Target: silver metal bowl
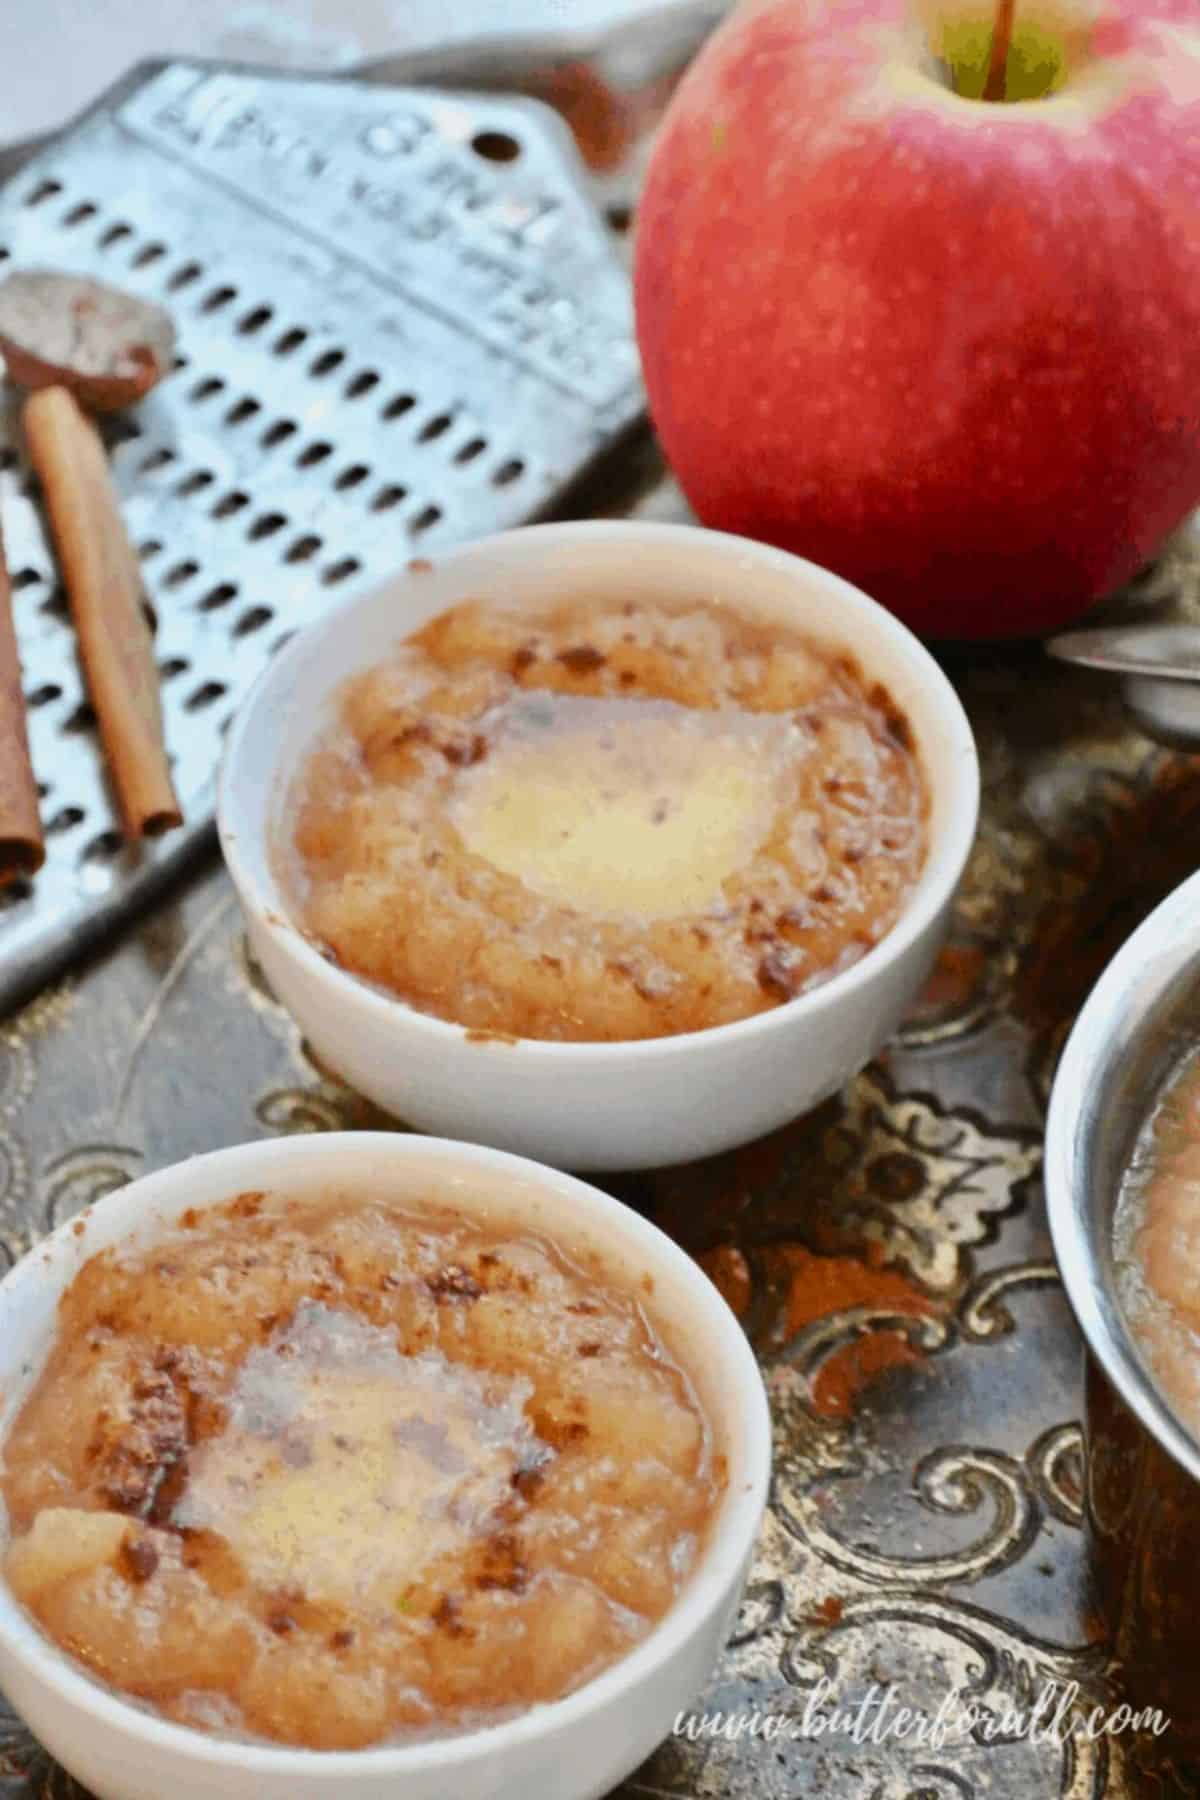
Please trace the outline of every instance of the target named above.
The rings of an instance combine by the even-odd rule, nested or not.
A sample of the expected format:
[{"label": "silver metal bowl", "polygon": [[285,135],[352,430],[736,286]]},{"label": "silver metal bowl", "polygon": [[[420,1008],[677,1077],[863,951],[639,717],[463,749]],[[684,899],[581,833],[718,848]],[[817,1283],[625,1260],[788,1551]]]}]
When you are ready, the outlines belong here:
[{"label": "silver metal bowl", "polygon": [[1087,1342],[1086,1510],[1096,1588],[1134,1700],[1170,1715],[1176,1738],[1190,1753],[1200,1753],[1200,1443],[1173,1414],[1126,1324],[1117,1292],[1112,1226],[1120,1189],[1139,1132],[1166,1078],[1200,1038],[1200,879],[1198,874],[1179,887],[1136,931],[1106,969],[1076,1021],[1054,1082],[1047,1127],[1045,1177],[1050,1226],[1067,1293]]}]

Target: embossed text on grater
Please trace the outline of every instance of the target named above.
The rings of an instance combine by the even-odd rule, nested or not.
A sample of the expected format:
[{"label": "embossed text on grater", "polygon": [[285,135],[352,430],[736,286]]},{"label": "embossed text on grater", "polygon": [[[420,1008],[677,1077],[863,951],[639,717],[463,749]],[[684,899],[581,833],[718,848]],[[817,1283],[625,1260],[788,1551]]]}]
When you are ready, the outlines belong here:
[{"label": "embossed text on grater", "polygon": [[107,426],[126,519],[141,556],[155,626],[168,740],[186,828],[140,850],[122,844],[68,618],[10,399],[0,413],[0,496],[48,855],[43,872],[0,893],[0,1007],[32,987],[167,874],[207,830],[223,729],[241,697],[280,643],[363,585],[440,546],[534,518],[636,419],[642,407],[627,281],[587,193],[569,134],[550,111],[521,99],[278,76],[175,63],[118,92],[51,148],[40,151],[0,193],[2,267],[55,267],[89,274],[167,304],[179,328],[179,366],[144,403]]}]

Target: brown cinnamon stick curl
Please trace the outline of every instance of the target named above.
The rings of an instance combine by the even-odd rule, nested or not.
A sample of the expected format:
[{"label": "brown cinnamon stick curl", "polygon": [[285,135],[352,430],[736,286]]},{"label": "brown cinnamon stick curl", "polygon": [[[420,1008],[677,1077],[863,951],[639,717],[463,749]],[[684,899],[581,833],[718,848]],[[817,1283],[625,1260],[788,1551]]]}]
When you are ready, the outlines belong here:
[{"label": "brown cinnamon stick curl", "polygon": [[126,836],[136,839],[180,825],[182,817],[167,763],[158,677],[151,635],[144,616],[137,561],[126,534],[106,456],[97,429],[65,387],[47,387],[31,395],[24,405],[23,418],[31,459],[42,484],[45,502],[76,630],[85,675]]},{"label": "brown cinnamon stick curl", "polygon": [[20,664],[12,611],[12,591],[2,538],[0,538],[0,887],[18,877],[35,873],[46,860],[36,783],[30,758]]},{"label": "brown cinnamon stick curl", "polygon": [[19,270],[0,281],[0,349],[12,383],[29,390],[58,385],[70,388],[90,411],[103,412],[127,406],[142,398],[174,366],[175,330],[169,315],[159,306],[85,277],[47,270]]}]

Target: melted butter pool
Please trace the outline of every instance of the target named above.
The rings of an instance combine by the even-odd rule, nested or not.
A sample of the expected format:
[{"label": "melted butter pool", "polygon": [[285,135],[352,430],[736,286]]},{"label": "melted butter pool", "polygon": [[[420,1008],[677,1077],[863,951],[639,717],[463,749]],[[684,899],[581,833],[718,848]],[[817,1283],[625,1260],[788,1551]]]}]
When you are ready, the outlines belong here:
[{"label": "melted butter pool", "polygon": [[457,778],[449,817],[467,848],[535,893],[563,906],[595,914],[672,917],[706,910],[721,899],[723,882],[749,863],[771,831],[781,802],[780,771],[798,741],[798,727],[784,716],[689,708],[667,701],[588,698],[541,693],[505,704],[485,722],[486,754]]},{"label": "melted butter pool", "polygon": [[190,1461],[188,1487],[175,1511],[175,1524],[217,1532],[229,1544],[255,1582],[300,1589],[315,1600],[381,1608],[402,1606],[406,1588],[438,1557],[461,1552],[485,1535],[512,1486],[513,1473],[538,1445],[523,1412],[529,1383],[484,1376],[433,1351],[416,1357],[400,1354],[393,1336],[350,1314],[307,1303],[275,1341],[248,1354],[233,1392],[225,1430],[196,1448]]}]

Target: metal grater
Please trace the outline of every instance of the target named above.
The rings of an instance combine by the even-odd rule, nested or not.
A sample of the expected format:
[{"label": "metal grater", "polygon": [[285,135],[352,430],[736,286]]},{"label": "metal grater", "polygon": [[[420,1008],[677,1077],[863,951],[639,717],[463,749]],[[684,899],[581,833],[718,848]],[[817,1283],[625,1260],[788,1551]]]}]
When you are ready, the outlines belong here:
[{"label": "metal grater", "polygon": [[588,195],[572,140],[554,113],[532,101],[172,63],[117,89],[64,138],[39,151],[0,192],[0,259],[9,266],[48,266],[88,273],[168,305],[179,329],[180,364],[151,396],[111,426],[113,462],[155,617],[168,740],[186,827],[140,851],[122,843],[68,621],[10,400],[0,410],[0,495],[48,854],[38,878],[0,893],[0,1008],[11,1004],[166,878],[208,832],[221,733],[246,690],[281,643],[357,588],[440,546],[535,518],[640,416],[642,402],[627,280]]}]

